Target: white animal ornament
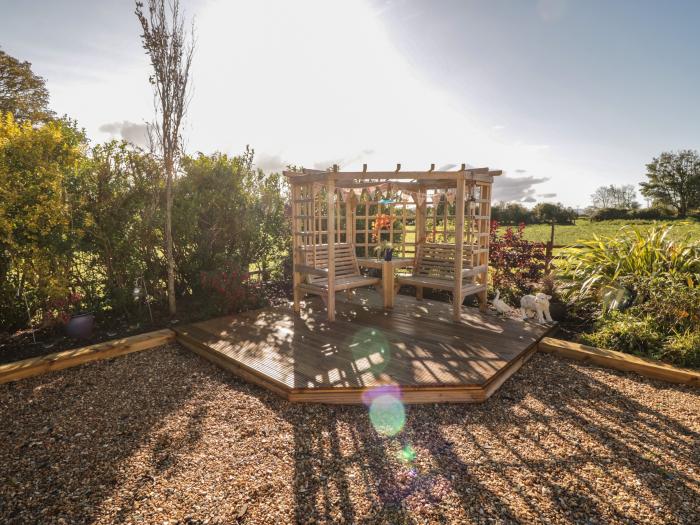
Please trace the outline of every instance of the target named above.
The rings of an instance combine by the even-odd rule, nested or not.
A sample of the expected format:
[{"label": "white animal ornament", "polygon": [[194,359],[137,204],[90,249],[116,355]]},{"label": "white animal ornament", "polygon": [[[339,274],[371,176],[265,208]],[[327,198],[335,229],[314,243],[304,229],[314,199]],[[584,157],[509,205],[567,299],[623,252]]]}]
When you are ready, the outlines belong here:
[{"label": "white animal ornament", "polygon": [[527,319],[533,312],[539,323],[549,322],[553,322],[550,312],[549,300],[552,297],[541,292],[534,295],[526,295],[521,298],[521,308],[520,308],[523,319]]},{"label": "white animal ornament", "polygon": [[501,314],[506,315],[511,315],[515,310],[504,301],[500,299],[500,290],[496,290],[496,295],[492,301],[492,304],[497,311]]}]

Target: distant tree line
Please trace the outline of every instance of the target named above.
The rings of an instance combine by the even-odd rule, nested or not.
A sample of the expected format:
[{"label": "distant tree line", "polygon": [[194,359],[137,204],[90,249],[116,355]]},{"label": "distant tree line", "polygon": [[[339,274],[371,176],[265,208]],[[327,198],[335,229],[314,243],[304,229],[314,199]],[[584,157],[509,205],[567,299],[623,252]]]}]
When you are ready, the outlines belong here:
[{"label": "distant tree line", "polygon": [[505,225],[536,224],[550,224],[552,223],[561,225],[574,224],[577,217],[576,211],[572,208],[563,206],[561,203],[539,203],[530,209],[519,203],[513,202],[501,202],[493,205],[491,212],[491,218],[500,224]]},{"label": "distant tree line", "polygon": [[647,181],[641,183],[641,194],[649,200],[650,207],[641,208],[633,185],[618,186],[612,185],[598,187],[591,197],[592,207],[589,213],[592,220],[626,219],[654,219],[685,218],[691,213],[700,209],[700,156],[696,150],[682,150],[675,152],[665,152],[652,160],[646,167]]}]

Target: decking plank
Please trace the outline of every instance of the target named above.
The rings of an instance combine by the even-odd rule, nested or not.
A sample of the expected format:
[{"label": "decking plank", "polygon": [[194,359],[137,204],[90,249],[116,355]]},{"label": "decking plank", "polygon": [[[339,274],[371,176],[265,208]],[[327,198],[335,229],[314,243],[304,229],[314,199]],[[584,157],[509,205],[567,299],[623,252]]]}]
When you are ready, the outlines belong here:
[{"label": "decking plank", "polygon": [[[394,310],[382,311],[380,295],[370,290],[364,290],[349,297],[338,298],[336,320],[328,321],[323,303],[317,297],[311,300],[301,315],[294,315],[291,306],[268,308],[196,323],[176,329],[189,347],[218,364],[262,386],[267,386],[293,401],[344,403],[359,403],[364,390],[385,384],[400,384],[407,402],[482,401],[490,395],[527,360],[536,344],[548,330],[546,326],[499,318],[494,315],[465,309],[460,321],[453,321],[451,305],[398,296]],[[364,346],[372,342],[375,336],[385,343],[384,351]]]}]

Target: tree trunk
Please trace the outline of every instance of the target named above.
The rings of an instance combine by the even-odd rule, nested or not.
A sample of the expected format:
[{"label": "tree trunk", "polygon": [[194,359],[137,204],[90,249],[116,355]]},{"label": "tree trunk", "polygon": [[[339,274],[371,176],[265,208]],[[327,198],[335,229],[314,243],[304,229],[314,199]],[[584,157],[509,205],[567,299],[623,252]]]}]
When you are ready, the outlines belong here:
[{"label": "tree trunk", "polygon": [[165,225],[166,259],[167,257],[167,291],[169,312],[171,316],[176,314],[175,279],[175,267],[173,251],[172,224],[172,216],[173,194],[172,188],[173,182],[173,164],[171,159],[165,158],[166,170],[166,202]]}]

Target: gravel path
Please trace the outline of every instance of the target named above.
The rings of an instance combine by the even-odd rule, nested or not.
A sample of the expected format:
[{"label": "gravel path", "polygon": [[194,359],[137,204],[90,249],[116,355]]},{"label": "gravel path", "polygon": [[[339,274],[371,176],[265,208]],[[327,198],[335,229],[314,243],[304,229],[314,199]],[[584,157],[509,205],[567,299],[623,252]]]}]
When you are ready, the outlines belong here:
[{"label": "gravel path", "polygon": [[404,430],[389,438],[375,432],[365,407],[333,407],[290,404],[261,389],[238,380],[178,346],[170,346],[0,386],[0,523],[141,523],[145,524],[322,523],[493,523],[513,522],[582,523],[700,523],[700,392],[538,354],[484,405],[407,406]]}]

